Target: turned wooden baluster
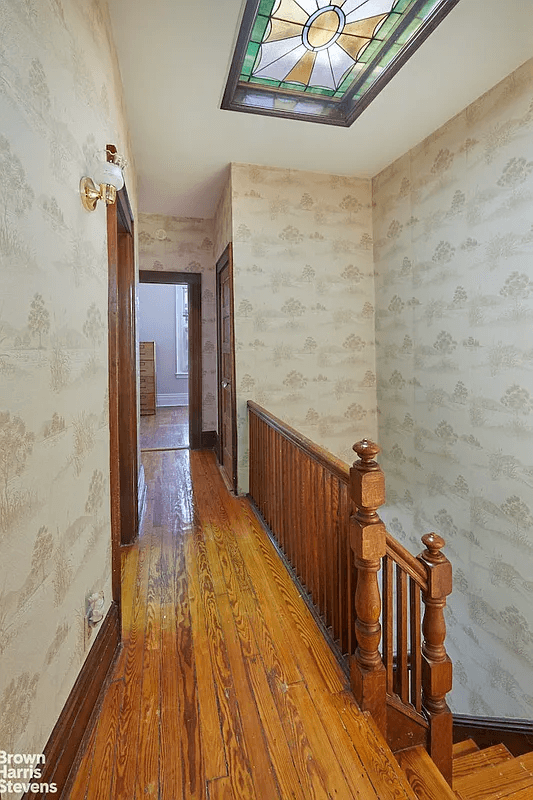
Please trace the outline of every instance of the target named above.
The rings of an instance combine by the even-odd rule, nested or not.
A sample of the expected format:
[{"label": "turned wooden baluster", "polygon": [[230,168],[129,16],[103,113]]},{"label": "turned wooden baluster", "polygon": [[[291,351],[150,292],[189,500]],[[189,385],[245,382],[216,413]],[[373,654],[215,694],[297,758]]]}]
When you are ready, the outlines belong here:
[{"label": "turned wooden baluster", "polygon": [[428,751],[433,760],[450,785],[452,781],[452,715],[446,703],[446,694],[452,689],[452,664],[444,645],[446,630],[444,611],[447,596],[452,592],[452,567],[447,558],[440,552],[445,543],[444,539],[435,533],[428,533],[421,538],[426,548],[418,557],[427,569],[428,590],[423,596],[425,608],[422,630],[424,639],[422,649],[422,704],[430,723]]},{"label": "turned wooden baluster", "polygon": [[355,511],[351,519],[350,537],[357,573],[357,586],[355,596],[356,621],[355,626],[357,649],[351,660],[351,688],[361,709],[369,711],[384,735],[386,735],[386,673],[379,650],[381,635],[380,615],[381,611],[381,600],[377,576],[381,566],[381,560],[386,552],[386,529],[376,511],[385,502],[385,488],[383,471],[373,459],[381,449],[371,441],[365,439],[352,446],[360,460],[355,462],[350,471],[350,489]]}]

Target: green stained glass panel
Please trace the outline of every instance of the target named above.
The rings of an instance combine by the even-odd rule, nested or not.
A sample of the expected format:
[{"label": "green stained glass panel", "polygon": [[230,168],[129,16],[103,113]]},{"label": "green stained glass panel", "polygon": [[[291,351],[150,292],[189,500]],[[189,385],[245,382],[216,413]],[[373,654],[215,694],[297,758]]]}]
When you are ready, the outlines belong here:
[{"label": "green stained glass panel", "polygon": [[263,39],[269,20],[269,18],[261,15],[258,15],[254,24],[251,36],[251,42],[260,43]]},{"label": "green stained glass panel", "polygon": [[250,80],[251,83],[267,86],[278,88],[279,86],[279,81],[271,80],[270,79],[253,77]]},{"label": "green stained glass panel", "polygon": [[[353,108],[384,72],[390,70],[392,75],[399,67],[396,57],[411,41],[413,50],[429,35],[429,29],[419,37],[415,36],[433,16],[435,11],[444,9],[441,19],[461,0],[383,0],[369,5],[376,14],[376,23],[384,12],[387,16],[378,25],[368,45],[359,54],[356,47],[348,46],[347,32],[356,37],[352,21],[344,34],[346,19],[342,13],[342,4],[334,0],[295,0],[298,6],[291,6],[292,0],[283,0],[281,7],[276,0],[247,0],[243,26],[223,102],[223,108],[233,108],[226,98],[231,83],[234,98],[238,86],[255,86],[253,95],[243,90],[239,92],[239,109],[249,101],[250,107],[276,110],[293,109],[297,117],[300,112],[304,119],[315,113],[337,117],[337,124],[347,124],[339,121],[340,109],[354,120]],[[274,7],[285,9],[292,22],[286,25],[276,17],[272,33],[272,40],[268,42],[269,23]],[[371,33],[372,26],[367,19],[364,23],[365,36]],[[337,103],[348,94],[350,110],[346,112],[347,103]],[[302,32],[301,38],[295,38],[299,24]],[[339,10],[332,11],[332,1]]]},{"label": "green stained glass panel", "polygon": [[283,81],[279,83],[279,88],[291,91],[303,92],[307,88],[303,84],[296,82],[289,82]]},{"label": "green stained glass panel", "polygon": [[402,18],[399,14],[392,13],[382,24],[379,29],[376,33],[376,37],[382,41],[386,39],[392,32],[396,26]]},{"label": "green stained glass panel", "polygon": [[[412,6],[412,0],[399,0],[399,2],[395,5],[393,10],[398,13],[402,13],[407,10]],[[431,0],[433,5],[435,5],[434,0]]]},{"label": "green stained glass panel", "polygon": [[420,26],[420,20],[415,20],[409,25],[407,27],[397,38],[396,43],[402,45],[406,43],[411,36]]},{"label": "green stained glass panel", "polygon": [[313,94],[331,97],[334,93],[332,90],[319,87],[307,87],[306,94]]},{"label": "green stained glass panel", "polygon": [[369,62],[373,57],[381,46],[382,42],[375,40],[371,41],[359,58],[360,63],[364,64]]},{"label": "green stained glass panel", "polygon": [[361,72],[364,68],[364,64],[358,62],[346,77],[339,87],[338,92],[341,94],[335,96],[343,96],[348,89],[352,84],[354,80]]},{"label": "green stained glass panel", "polygon": [[260,46],[255,43],[250,43],[245,56],[242,69],[241,75],[241,79],[248,78],[251,74]]},{"label": "green stained glass panel", "polygon": [[273,8],[275,4],[275,0],[260,0],[258,11],[258,14],[264,15],[270,17]]},{"label": "green stained glass panel", "polygon": [[423,8],[421,12],[419,12],[419,16],[423,19],[425,19],[435,6],[437,4],[432,0],[428,0],[423,7]]},{"label": "green stained glass panel", "polygon": [[360,90],[360,95],[363,95],[371,86],[379,75],[379,71],[377,67],[376,67],[363,83]]},{"label": "green stained glass panel", "polygon": [[389,48],[380,60],[378,66],[382,70],[387,66],[400,51],[402,49],[402,45],[396,44]]}]

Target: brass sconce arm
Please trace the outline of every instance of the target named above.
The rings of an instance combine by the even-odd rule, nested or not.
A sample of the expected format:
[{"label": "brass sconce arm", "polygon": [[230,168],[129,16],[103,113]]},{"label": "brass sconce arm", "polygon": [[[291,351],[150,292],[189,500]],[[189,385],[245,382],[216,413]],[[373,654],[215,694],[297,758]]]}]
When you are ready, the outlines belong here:
[{"label": "brass sconce arm", "polygon": [[115,186],[108,184],[95,185],[92,179],[88,177],[83,177],[80,182],[80,193],[83,207],[88,211],[95,211],[98,200],[104,200],[106,205],[112,205],[116,200],[116,194],[117,190]]}]

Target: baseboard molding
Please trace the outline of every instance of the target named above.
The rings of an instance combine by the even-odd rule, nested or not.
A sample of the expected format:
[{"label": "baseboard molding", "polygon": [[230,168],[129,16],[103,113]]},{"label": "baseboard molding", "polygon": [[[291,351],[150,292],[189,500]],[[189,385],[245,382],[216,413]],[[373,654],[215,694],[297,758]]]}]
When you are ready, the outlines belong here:
[{"label": "baseboard molding", "polygon": [[144,466],[141,464],[139,468],[138,479],[138,529],[136,533],[138,536],[141,527],[146,506],[147,487],[145,479],[145,475]]},{"label": "baseboard molding", "polygon": [[533,720],[502,718],[482,717],[453,714],[453,728],[454,742],[461,741],[467,738],[471,738],[482,748],[501,743],[505,745],[515,757],[533,751]]},{"label": "baseboard molding", "polygon": [[213,449],[216,453],[218,446],[218,435],[217,431],[202,431],[201,436],[201,445],[202,449]]},{"label": "baseboard molding", "polygon": [[180,393],[166,394],[158,393],[156,403],[158,407],[181,406],[188,406],[188,393]]},{"label": "baseboard molding", "polygon": [[[44,749],[45,763],[39,783],[55,783],[57,787],[56,797],[62,799],[70,773],[75,762],[93,713],[97,709],[111,668],[119,651],[120,639],[119,610],[113,602],[103,622],[47,743]],[[38,799],[42,794],[30,792],[23,795],[23,800]]]}]

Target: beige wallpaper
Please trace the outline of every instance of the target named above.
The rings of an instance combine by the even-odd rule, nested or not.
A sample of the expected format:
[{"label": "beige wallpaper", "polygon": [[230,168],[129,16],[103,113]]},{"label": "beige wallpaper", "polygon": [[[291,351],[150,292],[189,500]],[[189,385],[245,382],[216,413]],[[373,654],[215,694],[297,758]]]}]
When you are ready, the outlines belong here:
[{"label": "beige wallpaper", "polygon": [[[90,172],[95,154],[111,142],[129,157],[120,86],[105,1],[4,0],[0,9],[0,121],[0,550],[0,750],[40,753],[72,687],[95,633],[90,636],[83,623],[89,594],[104,592],[106,612],[110,602],[109,440],[107,422],[107,267],[105,208],[100,205],[92,215],[81,208],[79,179]],[[135,208],[134,174],[130,166],[126,176],[131,199]]]},{"label": "beige wallpaper", "polygon": [[145,270],[186,272],[200,273],[202,277],[202,426],[204,431],[212,431],[217,429],[216,384],[216,319],[215,296],[215,270],[213,252],[214,222],[210,220],[191,218],[180,218],[155,214],[140,213],[139,218],[139,267]]},{"label": "beige wallpaper", "polygon": [[533,717],[533,350],[531,338],[533,315],[533,61],[529,62],[377,177],[373,184],[376,285],[376,332],[380,444],[385,448],[382,462],[388,479],[388,502],[384,516],[392,532],[415,551],[420,551],[419,536],[432,528],[447,539],[447,552],[453,563],[456,584],[448,612],[448,643],[455,670],[452,708],[466,714],[529,718]]},{"label": "beige wallpaper", "polygon": [[239,455],[239,490],[247,491],[248,458],[246,400],[253,399],[315,441],[351,464],[354,459],[352,444],[364,435],[376,437],[376,404],[374,326],[374,296],[371,223],[371,187],[369,181],[329,175],[240,164],[231,165],[233,243],[234,253],[236,368]]}]

